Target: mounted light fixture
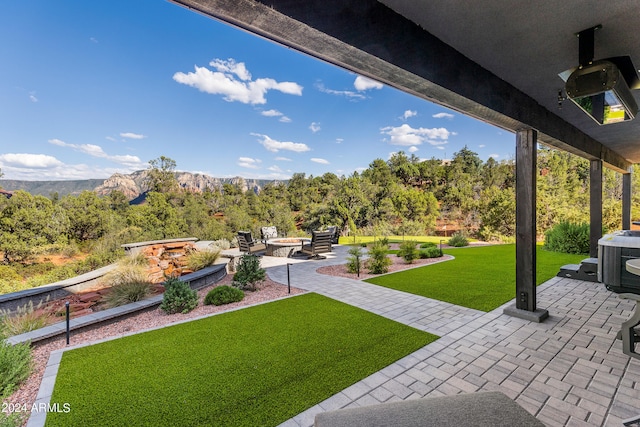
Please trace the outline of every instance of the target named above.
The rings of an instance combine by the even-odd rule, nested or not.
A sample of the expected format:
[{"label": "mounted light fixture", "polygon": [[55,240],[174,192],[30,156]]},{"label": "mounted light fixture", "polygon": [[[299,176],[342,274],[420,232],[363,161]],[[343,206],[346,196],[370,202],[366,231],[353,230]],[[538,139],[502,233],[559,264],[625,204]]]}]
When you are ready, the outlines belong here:
[{"label": "mounted light fixture", "polygon": [[567,97],[599,124],[609,124],[632,120],[638,112],[638,107],[629,86],[638,86],[638,76],[629,57],[617,57],[594,61],[594,32],[602,26],[597,26],[577,33],[579,40],[579,67],[567,70],[559,75],[566,81],[565,89]]},{"label": "mounted light fixture", "polygon": [[567,97],[584,111],[599,124],[610,124],[633,119],[637,114],[638,106],[621,72],[615,64],[607,60],[594,61],[591,65],[576,69],[567,79],[565,88]]}]

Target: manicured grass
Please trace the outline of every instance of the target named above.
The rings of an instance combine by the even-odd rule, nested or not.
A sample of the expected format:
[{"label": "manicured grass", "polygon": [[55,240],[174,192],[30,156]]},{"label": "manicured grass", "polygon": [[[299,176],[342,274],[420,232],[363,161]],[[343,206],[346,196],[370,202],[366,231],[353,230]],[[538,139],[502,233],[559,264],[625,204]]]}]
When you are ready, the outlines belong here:
[{"label": "manicured grass", "polygon": [[[368,279],[367,282],[439,300],[466,307],[488,312],[515,298],[515,244],[451,249],[443,251],[447,254],[454,256],[454,260]],[[547,251],[537,246],[537,285],[541,284],[557,274],[562,265],[580,262],[586,255],[572,255]]]},{"label": "manicured grass", "polygon": [[438,337],[316,294],[300,296],[66,352],[63,356],[51,403],[70,403],[70,413],[49,413],[46,426],[90,425],[95,426],[147,425],[154,426],[206,425],[217,426],[273,426],[283,422],[350,385],[431,342]]},{"label": "manicured grass", "polygon": [[[430,236],[360,236],[342,236],[338,239],[340,244],[352,244],[371,243],[384,237],[388,239],[389,243],[400,243],[404,240],[413,240],[419,243],[432,242],[437,244],[441,241],[446,244],[450,237]],[[474,239],[469,239],[470,241],[474,241]]]}]

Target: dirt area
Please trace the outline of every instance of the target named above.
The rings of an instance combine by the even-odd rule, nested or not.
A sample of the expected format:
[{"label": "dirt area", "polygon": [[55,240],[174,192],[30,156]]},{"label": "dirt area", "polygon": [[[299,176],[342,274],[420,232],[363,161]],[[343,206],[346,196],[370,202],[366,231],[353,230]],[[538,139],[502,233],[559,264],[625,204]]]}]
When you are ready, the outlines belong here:
[{"label": "dirt area", "polygon": [[[393,255],[389,255],[389,257],[392,261],[388,271],[390,273],[398,271],[422,266],[446,260],[452,259],[453,257],[446,255],[442,257],[435,258],[421,259],[414,260],[412,264],[407,264],[403,258]],[[367,269],[363,267],[359,276],[355,274],[347,272],[347,267],[346,264],[336,265],[317,268],[318,273],[343,277],[358,280],[362,280],[378,276],[374,274],[369,274]]]}]

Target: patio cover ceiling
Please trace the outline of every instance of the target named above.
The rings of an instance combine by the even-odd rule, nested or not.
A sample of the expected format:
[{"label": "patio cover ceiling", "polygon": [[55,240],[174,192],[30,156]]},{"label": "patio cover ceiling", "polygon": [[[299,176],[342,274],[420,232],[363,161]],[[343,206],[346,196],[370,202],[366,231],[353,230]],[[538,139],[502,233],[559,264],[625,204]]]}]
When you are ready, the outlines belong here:
[{"label": "patio cover ceiling", "polygon": [[[629,55],[637,69],[640,64],[640,2],[633,0],[619,0],[608,2],[589,0],[485,0],[475,3],[464,0],[221,0],[171,0],[187,7],[342,67],[511,131],[530,127],[537,130],[540,142],[566,150],[589,159],[601,159],[611,168],[625,173],[632,163],[640,163],[640,117],[627,122],[599,126],[569,100],[558,107],[558,92],[565,84],[557,74],[578,65],[578,40],[575,33],[599,24],[603,27],[595,33],[595,59]],[[632,92],[640,105],[640,90]]]}]

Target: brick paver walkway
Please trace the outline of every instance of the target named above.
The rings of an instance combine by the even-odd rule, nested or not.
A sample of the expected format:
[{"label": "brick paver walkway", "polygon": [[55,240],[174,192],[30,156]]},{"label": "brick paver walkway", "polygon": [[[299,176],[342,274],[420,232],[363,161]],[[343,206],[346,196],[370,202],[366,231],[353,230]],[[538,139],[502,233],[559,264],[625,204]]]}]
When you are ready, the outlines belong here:
[{"label": "brick paver walkway", "polygon": [[[441,338],[344,390],[282,424],[287,427],[311,426],[317,412],[347,407],[371,405],[382,402],[492,390],[503,391],[548,426],[621,426],[623,420],[640,414],[640,360],[632,359],[622,354],[622,343],[614,338],[622,323],[630,317],[635,304],[606,290],[602,284],[559,278],[553,278],[538,288],[538,307],[548,309],[551,317],[539,325],[502,314],[504,307],[485,313],[349,279],[322,275],[314,271],[320,266],[344,262],[347,248],[338,246],[334,257],[325,260],[301,263],[290,266],[291,284],[373,312],[391,319],[437,335]],[[278,282],[287,283],[286,266],[268,267],[268,275]]]}]

